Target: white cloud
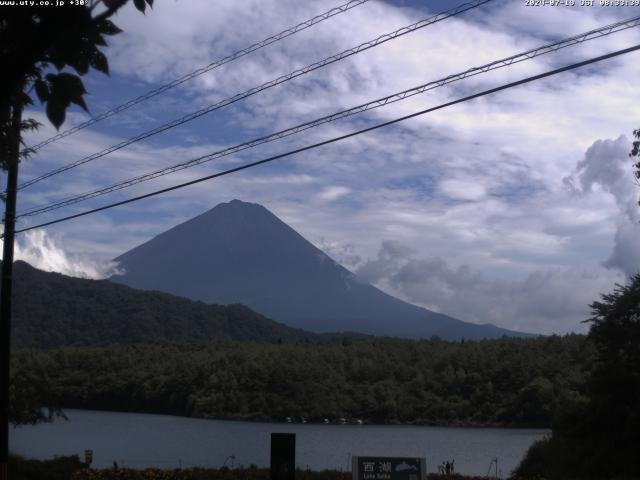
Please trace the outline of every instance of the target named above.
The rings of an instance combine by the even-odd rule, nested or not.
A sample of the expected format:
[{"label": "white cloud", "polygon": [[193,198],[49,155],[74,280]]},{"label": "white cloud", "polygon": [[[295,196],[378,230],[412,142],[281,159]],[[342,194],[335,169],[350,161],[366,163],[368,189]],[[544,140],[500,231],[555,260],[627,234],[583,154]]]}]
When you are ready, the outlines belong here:
[{"label": "white cloud", "polygon": [[321,201],[329,202],[337,200],[342,197],[349,194],[352,190],[348,188],[343,186],[334,185],[336,186],[330,186],[324,189],[319,193],[315,196]]},{"label": "white cloud", "polygon": [[623,281],[621,276],[595,265],[587,268],[552,269],[533,271],[516,280],[509,281],[494,279],[489,275],[464,264],[456,267],[440,257],[419,258],[408,248],[396,243],[383,242],[377,257],[364,262],[357,270],[359,276],[408,301],[468,321],[479,323],[492,323],[505,328],[545,334],[575,332],[584,332],[588,328],[582,322],[590,316],[589,304],[600,298],[600,294],[610,291],[616,281]]},{"label": "white cloud", "polygon": [[640,245],[638,241],[640,237],[640,209],[637,204],[638,198],[638,187],[632,174],[632,170],[634,162],[629,156],[631,142],[625,136],[621,136],[615,140],[598,140],[588,149],[583,160],[578,163],[572,175],[565,177],[564,182],[574,193],[584,196],[589,195],[594,195],[601,198],[610,194],[615,200],[618,211],[614,241],[613,250],[606,262],[607,266],[620,269],[629,276],[640,272]]},{"label": "white cloud", "polygon": [[[50,272],[58,272],[68,276],[95,279],[107,278],[117,272],[117,265],[112,262],[100,262],[87,255],[70,254],[65,250],[61,239],[52,238],[43,230],[34,230],[25,233],[18,238],[15,244],[14,258],[28,263],[38,269]],[[0,248],[2,243],[0,240]]]},{"label": "white cloud", "polygon": [[314,182],[314,177],[306,174],[290,174],[288,175],[283,175],[263,176],[247,178],[242,178],[241,182],[248,184],[285,184],[290,185],[309,184]]},{"label": "white cloud", "polygon": [[606,266],[620,269],[629,276],[640,273],[640,225],[637,223],[631,223],[628,221],[621,220],[618,225],[614,240],[614,245],[612,253],[605,263]]}]

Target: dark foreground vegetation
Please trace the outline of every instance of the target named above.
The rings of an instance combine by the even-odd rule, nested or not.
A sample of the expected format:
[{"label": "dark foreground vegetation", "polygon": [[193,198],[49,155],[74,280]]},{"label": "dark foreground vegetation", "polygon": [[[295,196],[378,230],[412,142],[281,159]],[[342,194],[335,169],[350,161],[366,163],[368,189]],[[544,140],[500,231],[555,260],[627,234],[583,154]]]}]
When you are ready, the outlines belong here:
[{"label": "dark foreground vegetation", "polygon": [[[75,456],[46,461],[25,460],[19,457],[14,456],[10,458],[9,471],[11,480],[269,480],[270,474],[268,469],[251,467],[243,469],[215,469],[197,468],[175,469],[160,469],[152,468],[141,470],[123,468],[115,469],[90,469]],[[351,472],[328,471],[318,471],[296,470],[296,480],[351,480]],[[436,480],[445,478],[449,480],[480,480],[486,477],[477,477],[457,475],[446,476],[431,474],[424,480]]]},{"label": "dark foreground vegetation", "polygon": [[[344,419],[378,423],[407,423],[440,425],[549,426],[556,412],[565,404],[584,402],[585,381],[594,353],[593,346],[582,335],[528,339],[507,338],[473,342],[416,341],[393,339],[377,339],[321,345],[280,345],[232,342],[216,342],[203,345],[148,344],[91,348],[67,348],[50,351],[18,351],[14,357],[12,369],[17,398],[20,390],[27,390],[28,403],[38,397],[51,399],[40,404],[77,408],[172,414],[209,418],[255,420],[302,420],[315,421]],[[33,392],[35,385],[48,387]]]},{"label": "dark foreground vegetation", "polygon": [[589,338],[596,349],[595,365],[586,382],[586,396],[573,398],[562,404],[556,413],[551,437],[534,444],[516,472],[521,477],[554,480],[587,479],[640,479],[640,275],[636,275],[627,286],[618,286],[612,294],[604,295],[601,301],[591,304],[593,314]]},{"label": "dark foreground vegetation", "polygon": [[61,457],[49,460],[28,460],[15,455],[10,455],[8,465],[8,477],[12,480],[68,480],[75,477],[73,475],[79,472],[86,467],[77,456]]}]

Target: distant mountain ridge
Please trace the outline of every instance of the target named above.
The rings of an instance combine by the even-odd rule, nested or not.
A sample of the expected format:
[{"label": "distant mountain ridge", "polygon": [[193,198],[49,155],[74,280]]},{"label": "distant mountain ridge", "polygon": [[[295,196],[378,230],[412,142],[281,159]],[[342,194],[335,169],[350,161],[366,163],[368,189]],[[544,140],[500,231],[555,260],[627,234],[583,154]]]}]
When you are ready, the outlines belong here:
[{"label": "distant mountain ridge", "polygon": [[50,273],[35,269],[25,262],[17,261],[14,266],[12,339],[17,348],[51,349],[69,346],[100,346],[145,343],[174,343],[183,344],[204,343],[214,340],[231,340],[264,343],[324,343],[336,340],[364,338],[355,334],[313,334],[272,321],[242,305],[211,305],[159,292],[145,292],[104,280],[91,280],[68,277],[58,273]]},{"label": "distant mountain ridge", "polygon": [[269,317],[293,327],[316,332],[348,331],[408,338],[427,338],[436,335],[449,340],[495,338],[503,335],[518,336],[526,335],[489,324],[480,325],[466,322],[407,303],[391,296],[358,278],[309,242],[261,205],[234,200],[222,204],[167,231],[116,258],[125,273],[110,278],[115,282],[146,290],[157,290],[192,299],[217,304],[241,303]]}]

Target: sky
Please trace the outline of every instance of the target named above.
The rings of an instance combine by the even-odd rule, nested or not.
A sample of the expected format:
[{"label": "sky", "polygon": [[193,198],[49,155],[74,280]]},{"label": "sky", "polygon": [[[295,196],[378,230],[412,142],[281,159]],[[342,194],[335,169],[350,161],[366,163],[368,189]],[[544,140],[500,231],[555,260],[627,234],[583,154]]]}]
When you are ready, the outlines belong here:
[{"label": "sky", "polygon": [[[16,255],[40,268],[88,278],[106,278],[119,267],[110,260],[179,223],[234,198],[263,205],[336,260],[372,284],[399,298],[468,321],[545,334],[587,331],[590,303],[640,269],[640,189],[634,181],[630,152],[633,129],[640,127],[639,52],[627,55],[471,101],[259,167],[96,214],[19,235]],[[19,212],[246,141],[356,105],[639,14],[640,8],[565,6],[527,6],[524,0],[495,0],[486,5],[419,30],[293,80],[18,192]],[[95,73],[84,78],[91,115],[96,114],[340,4],[330,0],[158,0],[144,16],[128,5],[113,21],[125,32],[110,39],[107,53],[112,76]],[[370,0],[364,4],[199,77],[171,91],[48,146],[20,166],[22,182],[203,107],[464,2],[441,1]],[[370,126],[531,75],[640,43],[640,32],[635,28],[455,83],[403,101],[57,211],[19,221],[21,228],[182,182]],[[56,134],[37,101],[28,114],[44,125],[25,140],[30,145]],[[84,112],[72,108],[63,129],[89,118]]]}]

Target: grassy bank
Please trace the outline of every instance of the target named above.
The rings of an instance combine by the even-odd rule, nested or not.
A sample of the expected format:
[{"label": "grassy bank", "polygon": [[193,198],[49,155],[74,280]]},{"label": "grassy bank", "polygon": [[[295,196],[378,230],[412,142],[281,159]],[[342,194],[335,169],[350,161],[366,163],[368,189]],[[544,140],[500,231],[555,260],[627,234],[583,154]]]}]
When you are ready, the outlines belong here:
[{"label": "grassy bank", "polygon": [[[75,480],[194,480],[269,480],[270,474],[269,469],[245,469],[225,470],[203,469],[196,469],[166,470],[156,469],[134,470],[130,469],[82,470],[75,473],[71,479]],[[351,480],[351,474],[347,472],[341,472],[328,470],[319,472],[298,470],[296,474],[296,480]],[[481,480],[486,480],[486,477],[454,475],[445,476],[436,474],[429,474],[425,480]]]},{"label": "grassy bank", "polygon": [[9,479],[14,480],[68,480],[74,478],[74,475],[80,472],[85,468],[85,464],[81,462],[77,456],[61,457],[50,460],[28,460],[15,455],[10,455],[9,460],[8,469]]},{"label": "grassy bank", "polygon": [[[86,467],[77,456],[63,457],[44,461],[28,460],[12,455],[9,466],[9,479],[14,480],[269,480],[270,476],[269,469],[259,468],[233,469],[213,469],[199,468],[177,469],[162,469],[152,468],[139,470],[126,468],[112,469],[91,469]],[[348,472],[342,472],[330,470],[320,471],[297,470],[296,475],[296,480],[350,480],[352,475]],[[452,475],[445,477],[435,474],[429,474],[426,480],[480,480],[486,477]]]}]

